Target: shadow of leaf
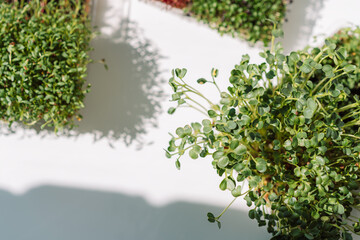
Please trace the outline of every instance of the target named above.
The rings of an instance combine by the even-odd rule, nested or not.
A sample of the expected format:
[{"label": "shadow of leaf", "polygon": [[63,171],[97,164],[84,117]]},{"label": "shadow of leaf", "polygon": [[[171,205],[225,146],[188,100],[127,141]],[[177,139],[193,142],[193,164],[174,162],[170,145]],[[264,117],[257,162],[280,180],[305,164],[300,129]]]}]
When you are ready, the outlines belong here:
[{"label": "shadow of leaf", "polygon": [[[94,40],[93,46],[96,50],[93,55],[93,59],[101,59],[104,55],[109,68],[107,72],[102,65],[96,64],[89,68],[89,73],[88,82],[92,84],[92,88],[85,101],[86,108],[82,112],[84,118],[77,129],[74,130],[75,134],[90,133],[94,134],[94,140],[106,139],[111,143],[121,138],[127,146],[134,141],[142,143],[141,136],[147,133],[146,129],[149,127],[156,127],[157,123],[156,119],[161,112],[161,101],[166,98],[161,86],[165,81],[159,77],[160,72],[158,65],[158,61],[162,58],[157,50],[152,45],[150,41],[142,37],[142,33],[136,23],[123,19],[128,22],[126,31],[120,30],[110,37],[102,37]],[[125,31],[126,35],[122,35]]]}]

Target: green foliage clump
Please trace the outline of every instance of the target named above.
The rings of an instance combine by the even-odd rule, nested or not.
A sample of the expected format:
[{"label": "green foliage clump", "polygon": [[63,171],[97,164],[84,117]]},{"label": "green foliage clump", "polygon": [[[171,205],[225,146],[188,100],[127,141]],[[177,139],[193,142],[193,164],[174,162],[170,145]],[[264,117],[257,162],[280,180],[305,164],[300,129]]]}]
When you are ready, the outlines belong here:
[{"label": "green foliage clump", "polygon": [[78,0],[45,1],[34,0],[27,3],[16,1],[12,3],[0,2],[0,116],[2,120],[11,124],[16,121],[29,125],[41,122],[43,127],[47,125],[53,127],[56,131],[67,125],[73,126],[75,117],[81,119],[78,110],[84,107],[83,101],[85,94],[88,90],[83,88],[85,81],[87,65],[90,61],[88,53],[90,49],[89,43],[93,35],[90,27],[90,23],[82,1]]},{"label": "green foliage clump", "polygon": [[185,10],[188,14],[207,24],[213,29],[217,29],[220,34],[230,34],[234,36],[246,39],[246,40],[254,43],[261,40],[266,46],[271,39],[271,32],[273,28],[273,22],[282,23],[285,17],[286,9],[286,0],[203,0],[192,0]]},{"label": "green foliage clump", "polygon": [[[360,209],[359,183],[360,179],[359,163],[360,159],[360,135],[359,130],[360,102],[357,96],[353,95],[350,83],[357,78],[359,67],[348,47],[340,47],[336,39],[326,39],[326,44],[309,52],[299,51],[284,55],[280,43],[270,49],[259,54],[266,62],[259,64],[251,64],[249,56],[245,54],[240,62],[231,72],[230,85],[226,91],[220,91],[216,82],[217,70],[211,70],[212,81],[202,78],[198,80],[198,84],[213,84],[219,91],[221,99],[219,104],[214,104],[202,93],[184,81],[187,69],[176,69],[168,82],[173,89],[172,101],[177,102],[177,107],[169,108],[169,113],[173,114],[179,106],[188,106],[196,108],[207,116],[202,122],[196,122],[176,129],[176,135],[172,135],[166,154],[168,158],[176,156],[176,166],[180,168],[180,157],[187,152],[191,158],[212,156],[212,166],[223,180],[219,184],[220,190],[229,190],[235,199],[243,195],[250,208],[249,217],[257,220],[259,226],[266,226],[273,239],[352,239],[351,232],[356,234],[360,233],[360,220],[352,215],[354,209]],[[208,212],[209,222],[219,222],[223,212],[218,216]],[[211,107],[205,107],[199,99],[204,99]]]},{"label": "green foliage clump", "polygon": [[[344,47],[348,54],[347,61],[351,64],[358,66],[360,66],[360,27],[353,28],[355,29],[349,28],[345,28],[340,30],[330,38],[338,47]],[[358,67],[355,72],[354,78],[348,79],[347,84],[348,88],[351,90],[351,94],[360,97],[360,70]],[[330,62],[330,64],[334,64]]]}]

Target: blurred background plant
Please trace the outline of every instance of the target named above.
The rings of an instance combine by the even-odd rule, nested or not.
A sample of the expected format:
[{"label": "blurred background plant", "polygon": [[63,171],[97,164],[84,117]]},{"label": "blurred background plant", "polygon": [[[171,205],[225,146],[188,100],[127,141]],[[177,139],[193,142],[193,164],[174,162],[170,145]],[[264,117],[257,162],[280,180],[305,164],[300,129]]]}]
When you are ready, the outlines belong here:
[{"label": "blurred background plant", "polygon": [[184,9],[185,14],[196,18],[200,21],[209,25],[212,29],[216,29],[221,35],[227,34],[244,39],[252,43],[262,42],[267,46],[271,39],[271,33],[274,23],[282,24],[285,20],[286,8],[287,5],[293,1],[281,0],[271,0],[267,1],[261,0],[158,0],[173,7]]},{"label": "blurred background plant", "polygon": [[172,7],[179,8],[181,9],[186,7],[190,2],[190,0],[158,0],[166,4],[171,6]]},{"label": "blurred background plant", "polygon": [[[360,66],[360,27],[349,27],[341,29],[330,38],[335,43],[337,47],[343,47],[348,54],[347,61],[351,64],[358,66]],[[351,95],[355,97],[360,97],[360,68],[356,68],[353,78],[348,78],[346,82],[347,86],[351,91]],[[329,59],[326,61],[333,66],[335,64],[333,60]]]}]

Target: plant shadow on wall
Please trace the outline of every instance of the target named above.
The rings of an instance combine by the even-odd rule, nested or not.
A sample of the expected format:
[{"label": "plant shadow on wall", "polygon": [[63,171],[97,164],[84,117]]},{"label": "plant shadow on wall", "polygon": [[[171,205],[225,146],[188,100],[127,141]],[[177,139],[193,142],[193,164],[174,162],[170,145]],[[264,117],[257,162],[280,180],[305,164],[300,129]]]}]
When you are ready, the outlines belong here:
[{"label": "plant shadow on wall", "polygon": [[[92,42],[92,46],[95,50],[91,53],[95,63],[91,64],[88,71],[87,83],[92,85],[91,90],[85,99],[85,108],[80,112],[83,117],[82,121],[78,123],[78,127],[63,133],[58,133],[59,136],[76,137],[90,133],[95,141],[104,139],[113,147],[115,142],[119,140],[125,143],[127,146],[135,143],[138,148],[152,143],[144,140],[143,136],[147,133],[147,129],[151,127],[157,127],[157,118],[161,111],[161,101],[165,99],[165,94],[161,88],[165,81],[160,76],[161,72],[158,66],[158,61],[163,58],[149,40],[144,37],[142,31],[135,22],[132,22],[125,18],[121,22],[120,28],[110,35],[106,37],[100,36]],[[12,134],[23,128],[23,137],[31,137],[35,133],[43,137],[51,136],[55,134],[52,129],[45,129],[41,130],[39,126],[33,126],[30,130],[26,127],[14,124],[12,128],[3,127],[1,130],[2,134]],[[108,70],[106,70],[103,65],[95,62],[104,58],[108,66]]]},{"label": "plant shadow on wall", "polygon": [[210,240],[221,239],[251,239],[264,240],[270,237],[265,231],[257,228],[255,221],[249,220],[245,212],[234,210],[228,212],[227,218],[221,230],[206,221],[206,211],[210,210],[219,212],[223,209],[217,207],[193,203],[177,202],[161,207],[155,207],[148,204],[143,198],[129,196],[117,193],[50,186],[42,186],[31,190],[23,195],[17,196],[6,191],[0,190],[0,201],[3,210],[0,216],[0,232],[1,239],[23,240],[100,240],[123,240],[134,239],[163,240],[206,239]]},{"label": "plant shadow on wall", "polygon": [[158,50],[153,47],[150,41],[145,38],[136,23],[123,19],[121,28],[114,34],[106,38],[98,38],[93,42],[93,46],[96,50],[93,55],[93,59],[100,59],[105,56],[109,68],[107,72],[101,64],[94,64],[89,71],[88,82],[92,85],[92,89],[85,101],[86,108],[82,112],[84,119],[80,122],[79,127],[75,130],[75,134],[92,133],[94,136],[94,140],[107,139],[110,144],[121,138],[126,145],[132,144],[135,140],[139,145],[146,144],[141,137],[147,133],[147,128],[157,126],[157,118],[161,110],[160,102],[166,97],[161,87],[164,81],[160,76],[160,71],[158,66],[158,62],[162,57],[159,55]]},{"label": "plant shadow on wall", "polygon": [[284,35],[284,39],[281,40],[283,44],[284,52],[287,53],[301,48],[308,44],[311,39],[316,22],[321,16],[321,11],[324,5],[324,0],[295,0],[289,5],[286,16],[287,22],[284,23],[283,27]]}]

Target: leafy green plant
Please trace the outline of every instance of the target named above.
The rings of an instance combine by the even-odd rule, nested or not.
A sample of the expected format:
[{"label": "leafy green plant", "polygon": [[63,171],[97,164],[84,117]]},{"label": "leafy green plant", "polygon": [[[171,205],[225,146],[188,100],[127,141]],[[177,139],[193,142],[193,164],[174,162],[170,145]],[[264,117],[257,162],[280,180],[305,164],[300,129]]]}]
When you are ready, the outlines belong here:
[{"label": "leafy green plant", "polygon": [[[331,38],[338,47],[344,47],[348,54],[347,61],[351,64],[358,66],[360,66],[360,27],[356,27],[354,28],[345,28],[340,30],[335,34]],[[351,90],[351,94],[354,95],[360,96],[360,70],[358,67],[355,72],[354,78],[349,78],[346,83],[348,88]],[[330,65],[335,66],[331,61],[327,60]]]},{"label": "leafy green plant", "polygon": [[[220,223],[220,218],[236,199],[243,196],[250,208],[249,217],[257,220],[259,226],[266,226],[273,239],[352,239],[351,233],[359,234],[360,228],[360,220],[352,215],[355,210],[360,208],[359,183],[360,139],[359,126],[360,102],[358,97],[351,94],[350,82],[355,79],[360,65],[354,65],[346,47],[337,47],[335,39],[328,39],[323,47],[304,51],[292,52],[288,55],[284,55],[280,43],[275,45],[273,35],[271,49],[260,53],[266,62],[259,64],[251,64],[249,56],[245,54],[240,63],[231,71],[230,84],[226,91],[221,91],[216,82],[218,72],[214,68],[211,73],[211,80],[201,78],[196,81],[200,84],[212,84],[218,89],[221,99],[219,104],[215,104],[202,93],[185,81],[186,69],[174,69],[169,83],[173,90],[172,101],[177,102],[177,106],[170,108],[168,112],[172,115],[181,105],[195,108],[206,115],[206,119],[176,129],[176,134],[172,136],[166,151],[167,158],[176,157],[176,167],[180,169],[180,158],[187,152],[192,159],[211,156],[212,160],[211,164],[219,176],[223,178],[219,185],[220,189],[230,191],[235,200],[218,216],[208,212],[208,221]],[[280,31],[274,31],[275,35],[280,35]],[[210,106],[205,108],[203,100]]]},{"label": "leafy green plant", "polygon": [[192,0],[188,7],[184,10],[190,15],[207,24],[213,29],[217,29],[220,34],[230,34],[234,36],[246,39],[246,40],[254,43],[261,40],[266,45],[271,41],[271,32],[273,28],[273,22],[282,23],[285,17],[286,9],[286,0],[235,0]]},{"label": "leafy green plant", "polygon": [[86,66],[90,61],[88,53],[90,49],[89,42],[93,37],[88,16],[83,1],[77,0],[42,1],[37,0],[27,2],[23,1],[0,1],[0,118],[10,124],[16,121],[29,125],[40,123],[44,126],[52,126],[57,131],[65,126],[74,126],[74,118],[82,119],[77,110],[84,108],[83,99],[90,86],[84,87],[86,72]]},{"label": "leafy green plant", "polygon": [[253,43],[261,41],[267,46],[271,39],[271,32],[273,28],[274,22],[282,24],[285,18],[287,0],[271,0],[269,1],[259,0],[181,0],[157,0],[174,7],[184,9],[184,12],[189,16],[194,17],[208,25],[213,29],[216,29],[221,35],[226,34],[230,34],[234,37],[238,37],[243,38]]}]

